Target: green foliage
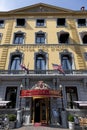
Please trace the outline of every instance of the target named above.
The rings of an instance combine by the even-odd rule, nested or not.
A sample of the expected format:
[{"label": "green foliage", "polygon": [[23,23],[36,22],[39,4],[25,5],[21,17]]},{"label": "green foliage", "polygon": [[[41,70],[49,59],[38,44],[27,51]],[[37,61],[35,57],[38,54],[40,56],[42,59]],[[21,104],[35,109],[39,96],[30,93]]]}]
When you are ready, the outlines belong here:
[{"label": "green foliage", "polygon": [[9,121],[16,121],[16,115],[14,114],[10,114],[8,115]]},{"label": "green foliage", "polygon": [[74,122],[74,116],[70,114],[68,116],[68,121]]}]

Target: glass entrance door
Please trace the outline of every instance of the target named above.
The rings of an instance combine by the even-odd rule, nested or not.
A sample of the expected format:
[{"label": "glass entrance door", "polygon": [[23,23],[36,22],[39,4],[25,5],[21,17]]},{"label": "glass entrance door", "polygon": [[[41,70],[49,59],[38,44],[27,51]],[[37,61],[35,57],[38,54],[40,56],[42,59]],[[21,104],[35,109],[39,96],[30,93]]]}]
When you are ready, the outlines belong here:
[{"label": "glass entrance door", "polygon": [[39,122],[43,124],[48,124],[49,118],[49,98],[39,98],[37,99],[38,98],[34,99],[34,113],[33,111],[34,115],[34,123]]}]

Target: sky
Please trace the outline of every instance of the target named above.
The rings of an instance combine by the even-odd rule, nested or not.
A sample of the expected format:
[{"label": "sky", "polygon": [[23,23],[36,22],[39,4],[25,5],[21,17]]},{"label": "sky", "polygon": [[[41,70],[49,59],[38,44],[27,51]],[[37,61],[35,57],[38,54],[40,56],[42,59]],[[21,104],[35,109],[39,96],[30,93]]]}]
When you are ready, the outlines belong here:
[{"label": "sky", "polygon": [[86,11],[87,9],[87,0],[0,0],[0,11],[7,11],[16,9],[21,8],[27,6],[34,5],[32,4],[42,3],[49,4],[60,7],[69,9],[74,10],[81,10],[79,9],[83,6],[84,6]]}]

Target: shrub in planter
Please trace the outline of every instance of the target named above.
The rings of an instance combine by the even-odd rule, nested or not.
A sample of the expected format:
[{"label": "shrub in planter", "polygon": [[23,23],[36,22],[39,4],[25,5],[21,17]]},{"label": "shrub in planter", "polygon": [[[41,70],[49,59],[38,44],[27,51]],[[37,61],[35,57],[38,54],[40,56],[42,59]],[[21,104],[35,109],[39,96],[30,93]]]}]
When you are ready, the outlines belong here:
[{"label": "shrub in planter", "polygon": [[9,126],[11,129],[15,128],[16,120],[16,115],[14,114],[10,114],[8,115],[9,121]]},{"label": "shrub in planter", "polygon": [[74,122],[74,116],[70,114],[68,116],[68,121],[73,122]]},{"label": "shrub in planter", "polygon": [[9,116],[8,114],[9,120],[10,121],[16,121],[16,115],[14,114],[10,114]]},{"label": "shrub in planter", "polygon": [[69,128],[70,130],[74,130],[75,126],[74,121],[74,116],[70,114],[68,116],[68,122]]}]

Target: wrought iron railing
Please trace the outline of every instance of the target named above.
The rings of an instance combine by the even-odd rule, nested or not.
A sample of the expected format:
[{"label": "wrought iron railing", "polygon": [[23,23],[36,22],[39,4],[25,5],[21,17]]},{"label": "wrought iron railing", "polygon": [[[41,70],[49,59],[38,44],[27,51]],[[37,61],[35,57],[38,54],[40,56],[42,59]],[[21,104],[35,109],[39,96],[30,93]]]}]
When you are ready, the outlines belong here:
[{"label": "wrought iron railing", "polygon": [[[30,70],[27,72],[24,70],[0,70],[0,75],[5,74],[20,74],[18,75],[23,74],[53,74],[64,75],[62,73],[56,70]],[[87,74],[87,70],[65,70],[65,75],[77,75],[81,74],[82,75]]]}]

